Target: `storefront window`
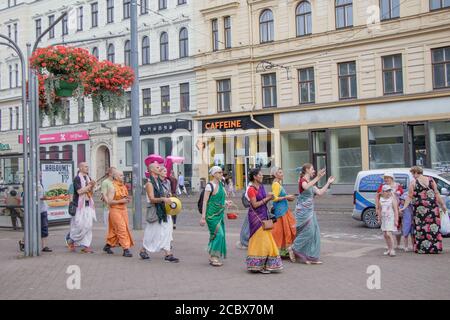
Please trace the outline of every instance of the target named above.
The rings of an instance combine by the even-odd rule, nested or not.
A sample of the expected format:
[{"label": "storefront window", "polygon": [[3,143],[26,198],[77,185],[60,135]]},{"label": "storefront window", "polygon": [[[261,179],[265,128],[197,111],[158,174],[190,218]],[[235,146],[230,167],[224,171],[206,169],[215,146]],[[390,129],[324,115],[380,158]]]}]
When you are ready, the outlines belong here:
[{"label": "storefront window", "polygon": [[70,145],[64,145],[63,148],[63,158],[61,159],[68,160],[72,160],[72,146]]},{"label": "storefront window", "polygon": [[443,122],[434,122],[430,123],[429,130],[430,138],[431,154],[432,168],[435,169],[450,172],[450,121]]},{"label": "storefront window", "polygon": [[336,183],[347,184],[354,183],[358,173],[362,168],[361,147],[360,128],[349,128],[347,129],[335,129],[330,131],[330,153],[331,175],[336,176]]},{"label": "storefront window", "polygon": [[192,137],[190,136],[181,136],[183,137],[178,137],[178,155],[184,157],[184,161],[182,167],[184,167],[184,173],[185,177],[192,177]]},{"label": "storefront window", "polygon": [[403,132],[403,127],[400,125],[394,125],[392,126],[385,126],[369,127],[369,147],[370,169],[392,168],[399,167],[405,167]]},{"label": "storefront window", "polygon": [[284,182],[288,184],[294,184],[298,182],[298,177],[299,175],[296,169],[301,166],[305,163],[310,162],[310,160],[308,132],[297,132],[295,133],[281,134],[282,169],[284,169]]},{"label": "storefront window", "polygon": [[141,153],[142,158],[142,162],[143,164],[145,159],[148,155],[156,153],[155,152],[154,147],[154,139],[145,139],[141,141],[142,147],[142,155]]},{"label": "storefront window", "polygon": [[172,154],[172,141],[170,137],[166,137],[164,138],[160,138],[159,141],[159,154],[164,158]]},{"label": "storefront window", "polygon": [[59,158],[59,147],[57,146],[51,146],[49,149],[50,153],[49,154],[49,158],[52,160],[58,160]]},{"label": "storefront window", "polygon": [[22,164],[22,158],[14,157],[7,157],[5,158],[0,158],[0,181],[2,181],[2,184],[20,184],[23,178],[23,174],[20,172],[19,163]]},{"label": "storefront window", "polygon": [[127,167],[131,167],[132,165],[132,143],[131,141],[127,141],[125,145],[126,157],[126,165]]}]

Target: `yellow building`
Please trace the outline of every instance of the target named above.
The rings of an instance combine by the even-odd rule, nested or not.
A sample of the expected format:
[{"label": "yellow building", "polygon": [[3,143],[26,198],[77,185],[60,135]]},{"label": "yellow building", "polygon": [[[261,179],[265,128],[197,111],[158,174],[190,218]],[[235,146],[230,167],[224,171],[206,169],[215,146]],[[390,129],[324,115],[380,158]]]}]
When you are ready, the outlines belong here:
[{"label": "yellow building", "polygon": [[199,0],[195,27],[206,39],[198,47],[196,66],[197,88],[197,110],[205,147],[199,151],[206,162],[199,171],[206,178],[208,165],[219,164],[232,173],[238,188],[244,187],[246,166],[261,165],[267,176],[271,165],[281,165],[285,171],[285,183],[295,185],[298,178],[296,168],[309,161],[317,167],[327,167],[327,174],[337,176],[337,184],[332,191],[336,193],[351,191],[357,172],[362,169],[401,167],[417,164],[443,170],[450,170],[450,8],[448,2],[437,0],[315,0],[304,1],[282,0],[253,0],[241,1]]}]

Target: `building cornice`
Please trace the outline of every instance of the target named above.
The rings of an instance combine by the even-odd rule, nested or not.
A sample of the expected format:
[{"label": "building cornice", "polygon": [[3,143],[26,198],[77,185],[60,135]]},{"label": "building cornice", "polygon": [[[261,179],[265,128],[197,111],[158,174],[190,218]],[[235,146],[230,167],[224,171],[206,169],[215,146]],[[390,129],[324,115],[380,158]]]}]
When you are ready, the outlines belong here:
[{"label": "building cornice", "polygon": [[[342,107],[363,106],[396,102],[400,102],[418,100],[439,98],[446,97],[450,97],[450,90],[443,90],[439,91],[433,91],[422,93],[397,96],[380,97],[364,99],[359,99],[333,102],[308,105],[299,105],[287,107],[255,110],[254,112],[247,111],[205,115],[197,115],[192,118],[195,120],[204,120],[233,117],[238,116],[258,115],[271,114],[280,114],[284,113],[317,110],[329,109]],[[450,107],[449,109],[449,118],[450,116]]]},{"label": "building cornice", "polygon": [[238,8],[240,4],[238,1],[234,1],[223,5],[211,7],[203,9],[200,10],[201,14],[204,15],[208,15],[213,14],[226,10]]}]

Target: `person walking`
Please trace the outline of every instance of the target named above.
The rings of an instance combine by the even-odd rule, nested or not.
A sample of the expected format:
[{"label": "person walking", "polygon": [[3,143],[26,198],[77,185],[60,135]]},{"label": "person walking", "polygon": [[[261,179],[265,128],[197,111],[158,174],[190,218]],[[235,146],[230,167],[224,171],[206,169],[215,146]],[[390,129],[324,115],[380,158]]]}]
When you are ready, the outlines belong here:
[{"label": "person walking", "polygon": [[[380,204],[380,198],[382,191],[383,185],[389,185],[391,188],[393,194],[396,198],[396,202],[399,206],[400,201],[400,197],[404,194],[403,186],[395,181],[395,177],[393,173],[388,171],[383,174],[383,178],[384,182],[379,186],[377,190],[377,194],[375,199],[377,216],[379,216],[382,214],[379,211],[381,207]],[[395,237],[397,242],[396,249],[403,249],[401,245],[401,230],[402,220],[399,216],[398,224],[398,228],[396,231],[392,231],[392,233]]]},{"label": "person walking", "polygon": [[113,179],[114,171],[117,170],[113,167],[109,167],[107,171],[107,177],[101,184],[101,197],[103,204],[103,221],[107,229],[109,225],[108,221],[109,211],[109,207],[107,203],[107,197],[110,192],[114,189],[113,184]]},{"label": "person walking", "polygon": [[249,177],[252,184],[247,193],[250,200],[250,207],[248,213],[249,218],[250,236],[248,248],[248,253],[246,261],[248,271],[255,272],[259,272],[265,274],[281,270],[283,266],[277,246],[269,229],[265,229],[264,225],[269,219],[269,215],[267,203],[272,200],[273,196],[271,192],[266,194],[263,184],[263,176],[260,168],[250,170]]},{"label": "person walking", "polygon": [[81,162],[79,165],[79,170],[77,175],[73,181],[74,193],[73,198],[73,202],[77,207],[75,216],[71,217],[70,227],[70,231],[66,238],[66,243],[70,251],[74,252],[76,246],[82,246],[81,253],[93,253],[93,250],[91,249],[93,221],[96,221],[96,217],[93,196],[93,192],[96,182],[89,177],[89,168],[87,162]]},{"label": "person walking", "polygon": [[[177,195],[173,193],[172,192],[172,184],[170,178],[167,177],[167,168],[163,167],[161,167],[160,175],[159,177],[161,181],[162,185],[164,189],[164,193],[165,193],[167,197],[171,197]],[[176,229],[176,225],[177,215],[172,215],[174,216],[171,216],[173,224],[173,228],[174,230]]]},{"label": "person walking", "polygon": [[165,204],[170,204],[171,200],[166,195],[160,179],[161,169],[157,163],[152,163],[147,167],[150,174],[149,182],[146,184],[147,206],[147,224],[144,232],[143,247],[140,252],[140,257],[145,260],[150,259],[148,252],[154,253],[164,251],[166,262],[178,263],[179,259],[174,257],[171,251],[171,243],[173,239],[173,225],[171,216],[167,215],[165,209]]},{"label": "person walking", "polygon": [[13,229],[16,230],[19,228],[17,224],[17,220],[21,221],[20,222],[20,225],[23,230],[24,226],[24,220],[23,211],[19,207],[21,203],[21,200],[16,190],[13,189],[8,192],[5,199],[5,204],[6,208],[3,210],[6,212],[10,211],[9,212]]},{"label": "person walking", "polygon": [[113,177],[112,188],[109,188],[105,198],[106,202],[109,207],[108,232],[106,245],[102,250],[109,254],[115,253],[110,249],[120,245],[123,249],[123,257],[132,257],[130,249],[134,244],[129,228],[128,213],[127,206],[131,201],[126,185],[124,183],[124,175],[122,171],[114,170]]},{"label": "person walking", "polygon": [[399,212],[404,212],[412,201],[413,205],[415,232],[414,252],[420,254],[437,254],[441,252],[443,248],[442,243],[442,235],[440,232],[440,216],[439,207],[445,212],[448,210],[438,191],[436,183],[433,178],[424,176],[422,167],[417,166],[413,166],[410,171],[414,178],[409,185],[408,194],[403,207]]},{"label": "person walking", "polygon": [[224,216],[226,205],[231,204],[226,199],[226,192],[222,180],[223,172],[221,167],[217,166],[213,166],[210,170],[209,173],[212,179],[206,186],[203,201],[202,218],[201,216],[200,225],[203,226],[207,223],[210,235],[208,247],[208,252],[210,256],[209,263],[213,266],[222,266],[221,258],[226,258],[227,251],[226,242]]},{"label": "person walking", "polygon": [[385,240],[388,248],[384,255],[388,255],[392,257],[396,255],[394,247],[394,243],[393,232],[396,232],[398,229],[398,222],[399,216],[397,199],[395,195],[393,194],[391,186],[386,184],[382,188],[382,192],[379,198],[378,223],[381,223],[381,229],[384,235]]},{"label": "person walking", "polygon": [[326,193],[329,187],[336,179],[331,175],[324,187],[320,189],[315,185],[326,175],[325,169],[320,170],[316,177],[316,172],[312,164],[307,163],[303,165],[299,181],[299,194],[295,211],[296,225],[296,237],[292,246],[289,248],[290,256],[298,257],[301,263],[310,264],[323,264],[319,259],[320,255],[320,230],[316,214],[314,210],[314,195],[320,196]]},{"label": "person walking", "polygon": [[185,180],[184,176],[180,171],[179,173],[178,180],[178,184],[180,192],[179,191],[180,196],[183,192],[186,195],[188,195],[185,186]]},{"label": "person walking", "polygon": [[52,252],[53,250],[48,247],[48,238],[49,234],[48,227],[48,207],[44,199],[45,193],[45,191],[42,182],[42,175],[40,172],[40,180],[38,189],[39,201],[39,207],[41,222],[41,240],[42,252]]},{"label": "person walking", "polygon": [[295,219],[289,207],[289,201],[294,201],[295,197],[292,195],[288,195],[282,185],[284,174],[282,169],[278,167],[273,167],[271,170],[271,174],[274,178],[272,185],[272,191],[274,195],[273,203],[274,213],[275,217],[277,220],[272,231],[272,234],[282,257],[289,254],[288,248],[290,247],[295,239],[296,234]]}]

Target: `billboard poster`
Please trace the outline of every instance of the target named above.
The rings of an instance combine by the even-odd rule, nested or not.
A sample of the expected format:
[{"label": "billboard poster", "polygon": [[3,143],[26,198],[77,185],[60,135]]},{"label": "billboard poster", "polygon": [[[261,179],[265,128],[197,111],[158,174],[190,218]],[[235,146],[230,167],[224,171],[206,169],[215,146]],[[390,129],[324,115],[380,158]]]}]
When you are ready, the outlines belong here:
[{"label": "billboard poster", "polygon": [[56,161],[54,162],[45,162],[41,163],[42,183],[44,190],[44,200],[48,207],[48,221],[54,221],[63,220],[72,218],[71,217],[68,212],[69,201],[70,201],[69,189],[72,183],[73,171],[73,162]]}]

